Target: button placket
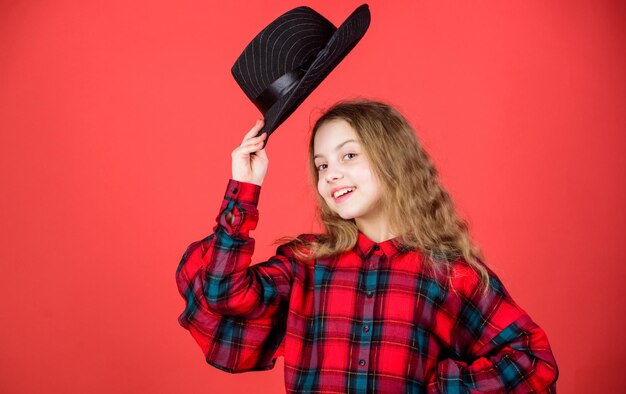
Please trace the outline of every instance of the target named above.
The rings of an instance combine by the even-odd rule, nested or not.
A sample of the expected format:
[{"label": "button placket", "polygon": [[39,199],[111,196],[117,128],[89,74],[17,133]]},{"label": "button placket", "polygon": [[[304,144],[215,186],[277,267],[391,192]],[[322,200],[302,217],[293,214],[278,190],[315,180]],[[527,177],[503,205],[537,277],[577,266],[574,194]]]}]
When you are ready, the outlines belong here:
[{"label": "button placket", "polygon": [[380,263],[385,257],[380,251],[380,248],[373,247],[369,254],[365,265],[366,269],[363,271],[364,279],[365,294],[361,293],[363,297],[363,309],[359,348],[358,361],[360,368],[366,369],[367,361],[370,357],[372,342],[372,327],[374,319],[374,296],[377,282],[378,270]]}]

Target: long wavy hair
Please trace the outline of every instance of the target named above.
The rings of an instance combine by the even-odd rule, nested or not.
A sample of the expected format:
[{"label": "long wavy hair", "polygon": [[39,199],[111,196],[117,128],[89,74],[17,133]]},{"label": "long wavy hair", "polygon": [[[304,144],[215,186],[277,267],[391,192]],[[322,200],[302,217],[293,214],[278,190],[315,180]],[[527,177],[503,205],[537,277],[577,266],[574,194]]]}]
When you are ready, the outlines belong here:
[{"label": "long wavy hair", "polygon": [[[428,267],[449,275],[452,262],[462,258],[480,275],[482,288],[486,289],[489,282],[488,270],[484,264],[482,252],[471,240],[467,222],[457,215],[453,202],[447,191],[440,185],[437,171],[430,157],[420,143],[413,128],[401,113],[388,104],[378,101],[359,99],[338,102],[323,113],[313,126],[308,148],[310,180],[316,192],[319,174],[314,162],[314,141],[317,131],[325,122],[342,118],[352,127],[363,147],[372,169],[382,188],[381,204],[392,233],[398,235],[393,241],[396,246],[420,250]],[[336,255],[353,249],[357,243],[358,229],[354,219],[346,220],[331,210],[320,193],[315,193],[318,199],[319,213],[325,232],[314,237],[283,237],[275,241],[275,245],[286,242],[297,257],[306,260]]]}]

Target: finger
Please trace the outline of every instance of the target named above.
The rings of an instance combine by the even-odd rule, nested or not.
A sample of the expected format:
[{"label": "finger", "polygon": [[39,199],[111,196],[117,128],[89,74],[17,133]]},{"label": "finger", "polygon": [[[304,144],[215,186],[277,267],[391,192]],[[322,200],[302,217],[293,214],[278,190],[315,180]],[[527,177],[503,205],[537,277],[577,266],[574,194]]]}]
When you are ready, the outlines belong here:
[{"label": "finger", "polygon": [[263,159],[267,160],[267,156],[266,151],[265,149],[261,149],[255,152],[255,154],[259,157]]},{"label": "finger", "polygon": [[251,138],[254,137],[263,126],[265,122],[261,119],[257,119],[256,123],[255,124],[244,137],[242,141],[242,143]]},{"label": "finger", "polygon": [[239,146],[236,150],[237,153],[242,153],[246,154],[252,152],[254,152],[260,150],[263,146],[263,141],[253,142],[247,141],[247,142]]},{"label": "finger", "polygon": [[242,143],[240,146],[243,147],[253,146],[257,145],[261,147],[264,147],[263,143],[266,139],[266,133],[263,133],[261,136],[255,137],[250,138]]},{"label": "finger", "polygon": [[265,130],[263,133],[254,137],[249,138],[246,142],[252,141],[255,142],[261,141],[267,138],[267,133]]},{"label": "finger", "polygon": [[240,145],[243,147],[245,147],[253,145],[263,146],[263,142],[266,138],[266,133],[261,134],[263,135],[257,137],[253,137],[247,140]]}]

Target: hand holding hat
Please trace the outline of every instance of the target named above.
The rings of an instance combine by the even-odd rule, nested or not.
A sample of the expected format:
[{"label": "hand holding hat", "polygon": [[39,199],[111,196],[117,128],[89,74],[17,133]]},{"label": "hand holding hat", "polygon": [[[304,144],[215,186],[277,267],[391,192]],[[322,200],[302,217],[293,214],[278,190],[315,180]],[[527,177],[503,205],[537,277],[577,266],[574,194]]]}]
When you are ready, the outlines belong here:
[{"label": "hand holding hat", "polygon": [[263,120],[257,120],[254,126],[245,136],[241,144],[232,151],[232,179],[242,182],[252,183],[261,186],[267,171],[269,161],[263,145],[267,138],[267,132],[257,136],[258,131],[264,126]]},{"label": "hand holding hat", "polygon": [[231,70],[236,81],[247,96],[263,114],[265,123],[257,135],[267,132],[266,142],[277,127],[282,124],[354,47],[364,35],[370,25],[370,13],[367,4],[362,4],[337,28],[321,15],[309,7],[299,7],[291,10],[280,16],[260,32],[248,45],[236,61]]}]

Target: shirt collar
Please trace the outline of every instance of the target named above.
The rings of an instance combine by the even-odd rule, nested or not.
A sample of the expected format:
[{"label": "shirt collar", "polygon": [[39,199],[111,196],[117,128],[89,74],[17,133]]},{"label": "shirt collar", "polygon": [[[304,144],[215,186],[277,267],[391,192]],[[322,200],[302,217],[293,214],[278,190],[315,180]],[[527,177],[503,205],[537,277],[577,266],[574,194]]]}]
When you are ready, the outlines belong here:
[{"label": "shirt collar", "polygon": [[392,257],[399,253],[405,252],[412,249],[410,247],[404,246],[397,246],[393,241],[399,242],[400,236],[381,242],[377,243],[371,240],[360,231],[359,230],[357,241],[356,248],[359,254],[363,257],[368,256],[370,252],[380,250],[388,257]]}]

